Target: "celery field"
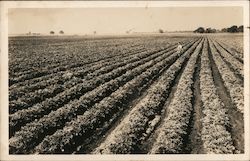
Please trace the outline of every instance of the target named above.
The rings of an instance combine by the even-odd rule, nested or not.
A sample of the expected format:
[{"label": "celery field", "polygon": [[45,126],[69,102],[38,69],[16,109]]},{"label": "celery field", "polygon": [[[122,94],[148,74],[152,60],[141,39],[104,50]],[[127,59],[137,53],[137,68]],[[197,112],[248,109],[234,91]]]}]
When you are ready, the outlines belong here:
[{"label": "celery field", "polygon": [[[15,154],[232,154],[244,153],[244,105],[243,34],[158,34],[154,35],[114,36],[43,36],[9,37],[9,154]],[[181,51],[176,50],[180,43],[182,47]]]}]

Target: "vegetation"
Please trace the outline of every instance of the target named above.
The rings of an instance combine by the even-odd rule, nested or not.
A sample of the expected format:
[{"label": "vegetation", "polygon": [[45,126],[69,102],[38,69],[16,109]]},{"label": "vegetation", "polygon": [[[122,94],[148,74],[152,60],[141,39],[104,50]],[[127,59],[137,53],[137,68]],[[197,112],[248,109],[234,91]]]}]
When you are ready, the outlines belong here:
[{"label": "vegetation", "polygon": [[206,28],[206,29],[202,27],[200,27],[193,31],[195,33],[212,33],[221,32],[225,32],[234,33],[243,32],[243,27],[244,29],[243,25],[242,25],[238,27],[235,25],[232,26],[228,28],[224,28],[220,30],[221,31],[211,28]]},{"label": "vegetation", "polygon": [[159,29],[159,33],[163,33],[165,32],[161,29]]},{"label": "vegetation", "polygon": [[[238,141],[244,134],[244,125],[243,121],[244,109],[243,84],[244,80],[243,63],[243,39],[241,34],[212,34],[202,35],[198,34],[178,36],[171,36],[163,34],[154,36],[112,37],[97,37],[92,38],[72,37],[67,38],[59,36],[49,37],[36,37],[36,41],[31,37],[9,37],[9,154],[131,154],[175,154],[184,153],[227,154],[244,153],[244,141]],[[212,33],[213,29],[200,28],[199,31]],[[181,43],[182,51],[177,53],[176,49]],[[240,130],[235,133],[233,131],[235,127]],[[199,148],[198,152],[191,151]]]}]

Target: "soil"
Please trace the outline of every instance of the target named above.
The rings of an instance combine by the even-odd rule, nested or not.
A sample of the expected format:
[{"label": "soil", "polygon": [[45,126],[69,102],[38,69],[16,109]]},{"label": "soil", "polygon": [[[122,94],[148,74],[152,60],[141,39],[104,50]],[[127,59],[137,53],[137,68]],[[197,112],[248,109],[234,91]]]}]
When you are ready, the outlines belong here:
[{"label": "soil", "polygon": [[222,101],[227,109],[228,109],[228,113],[231,127],[228,129],[231,134],[234,146],[240,153],[244,153],[244,121],[243,114],[239,112],[234,104],[233,104],[231,99],[229,93],[226,88],[223,81],[218,69],[213,59],[210,50],[209,53],[209,58],[211,63],[214,81],[219,96]]},{"label": "soil", "polygon": [[201,61],[201,57],[200,59],[201,52],[198,58],[196,69],[194,75],[194,79],[193,92],[194,96],[192,101],[193,107],[193,111],[191,114],[189,129],[190,129],[187,138],[186,145],[184,145],[184,152],[182,153],[193,154],[204,154],[203,144],[201,138],[201,133],[202,125],[200,120],[201,120],[203,115],[202,112],[202,104],[200,90],[200,75]]},{"label": "soil", "polygon": [[142,144],[141,149],[142,149],[142,153],[144,153],[144,154],[149,152],[157,138],[158,135],[164,121],[164,118],[166,118],[168,113],[167,107],[168,107],[172,100],[177,89],[178,84],[181,76],[187,64],[188,60],[187,58],[183,64],[181,70],[180,70],[172,84],[168,97],[166,100],[165,104],[163,106],[162,112],[160,121],[156,127],[155,128],[154,132],[151,133]]}]

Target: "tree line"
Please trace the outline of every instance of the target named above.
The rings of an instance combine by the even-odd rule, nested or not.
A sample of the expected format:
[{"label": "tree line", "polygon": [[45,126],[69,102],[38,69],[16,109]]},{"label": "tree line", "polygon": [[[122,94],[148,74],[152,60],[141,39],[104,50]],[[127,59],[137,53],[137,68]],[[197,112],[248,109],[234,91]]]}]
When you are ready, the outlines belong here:
[{"label": "tree line", "polygon": [[[54,31],[50,31],[50,34],[53,35],[56,33]],[[58,32],[60,33],[58,34],[64,34],[64,31],[62,30]]]},{"label": "tree line", "polygon": [[202,27],[200,27],[193,31],[195,33],[212,33],[221,32],[225,32],[234,33],[243,32],[244,29],[242,28],[244,28],[243,25],[239,26],[234,25],[228,28],[224,28],[220,30],[218,30],[211,28],[206,28],[206,29]]}]

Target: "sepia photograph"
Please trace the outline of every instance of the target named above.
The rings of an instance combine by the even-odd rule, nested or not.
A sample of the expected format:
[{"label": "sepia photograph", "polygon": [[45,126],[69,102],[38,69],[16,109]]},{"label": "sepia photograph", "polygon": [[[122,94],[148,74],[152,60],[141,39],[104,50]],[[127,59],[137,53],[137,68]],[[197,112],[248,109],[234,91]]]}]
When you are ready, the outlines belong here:
[{"label": "sepia photograph", "polygon": [[181,157],[186,156],[205,160],[212,156],[218,159],[231,160],[249,160],[249,38],[249,5],[247,1],[235,2],[226,1],[213,3],[204,1],[183,3],[143,1],[137,2],[79,2],[80,6],[76,6],[77,2],[53,2],[42,3],[34,2],[6,3],[0,6],[3,10],[1,16],[5,13],[5,18],[1,25],[4,31],[1,38],[2,55],[1,60],[1,154],[15,159],[22,158],[36,159],[32,156],[62,158],[92,156],[110,156],[112,160],[117,156],[130,156],[159,157],[171,159],[171,156]]}]

